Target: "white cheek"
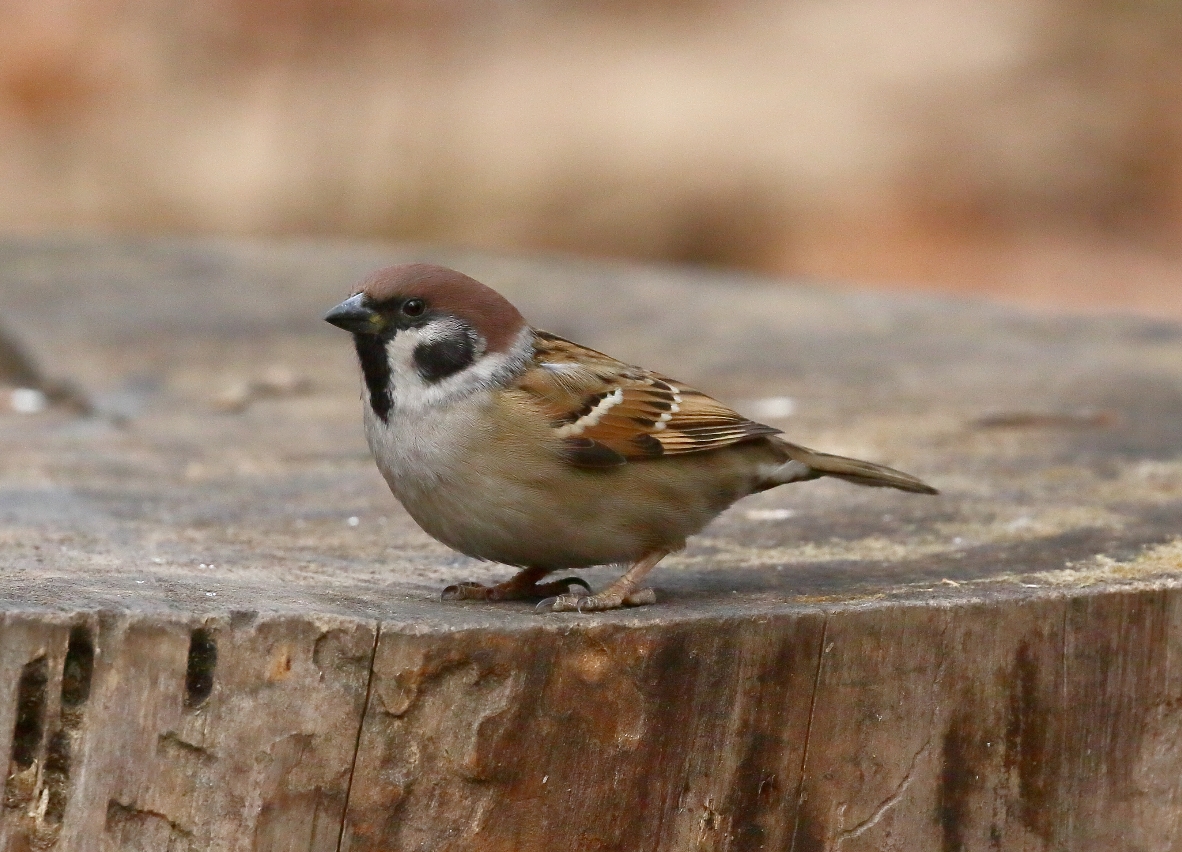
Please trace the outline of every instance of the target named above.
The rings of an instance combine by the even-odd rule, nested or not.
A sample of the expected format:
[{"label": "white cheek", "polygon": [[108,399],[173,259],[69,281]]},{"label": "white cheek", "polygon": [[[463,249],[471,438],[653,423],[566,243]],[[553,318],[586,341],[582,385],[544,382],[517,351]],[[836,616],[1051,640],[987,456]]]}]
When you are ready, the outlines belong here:
[{"label": "white cheek", "polygon": [[393,412],[397,415],[416,415],[431,407],[450,403],[502,382],[517,372],[532,352],[528,328],[524,329],[514,347],[507,353],[479,353],[472,365],[438,382],[427,382],[420,374],[415,364],[414,353],[419,345],[463,332],[445,319],[423,327],[399,332],[386,346],[387,357],[391,372]]},{"label": "white cheek", "polygon": [[393,385],[396,392],[403,388],[412,387],[421,387],[425,385],[414,364],[414,351],[425,340],[421,329],[410,329],[399,333],[386,344],[386,352]]}]

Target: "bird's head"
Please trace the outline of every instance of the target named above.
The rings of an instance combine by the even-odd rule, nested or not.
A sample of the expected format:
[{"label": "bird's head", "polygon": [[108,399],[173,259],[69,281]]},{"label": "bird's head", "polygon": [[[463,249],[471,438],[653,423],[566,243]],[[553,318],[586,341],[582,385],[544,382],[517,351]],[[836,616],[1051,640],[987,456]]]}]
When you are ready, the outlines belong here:
[{"label": "bird's head", "polygon": [[517,371],[528,354],[528,325],[514,306],[496,291],[457,271],[429,264],[406,264],[379,269],[363,280],[355,293],[324,315],[327,322],[352,333],[374,410],[384,421],[395,401],[402,405],[432,404],[498,381]]}]

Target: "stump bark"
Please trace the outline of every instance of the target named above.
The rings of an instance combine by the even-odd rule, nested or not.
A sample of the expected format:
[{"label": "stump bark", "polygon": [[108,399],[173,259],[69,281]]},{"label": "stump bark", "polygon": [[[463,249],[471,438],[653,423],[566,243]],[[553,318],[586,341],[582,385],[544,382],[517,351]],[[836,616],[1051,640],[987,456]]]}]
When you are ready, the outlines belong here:
[{"label": "stump bark", "polygon": [[[0,847],[9,850],[882,850],[1182,849],[1182,327],[1136,319],[1037,317],[974,303],[834,292],[724,273],[509,258],[384,246],[60,239],[0,242],[0,324],[35,364],[17,364],[0,383],[66,382],[87,402],[0,417],[0,754],[7,754]],[[458,557],[420,532],[388,493],[363,446],[356,369],[347,339],[319,319],[370,268],[413,258],[448,263],[502,290],[534,324],[687,381],[814,448],[872,459],[919,474],[944,492],[928,499],[825,482],[792,485],[740,502],[653,574],[657,606],[596,615],[536,614],[527,604],[440,604],[437,592],[452,581],[503,579],[510,570]],[[595,568],[584,575],[597,587],[614,573]]]}]

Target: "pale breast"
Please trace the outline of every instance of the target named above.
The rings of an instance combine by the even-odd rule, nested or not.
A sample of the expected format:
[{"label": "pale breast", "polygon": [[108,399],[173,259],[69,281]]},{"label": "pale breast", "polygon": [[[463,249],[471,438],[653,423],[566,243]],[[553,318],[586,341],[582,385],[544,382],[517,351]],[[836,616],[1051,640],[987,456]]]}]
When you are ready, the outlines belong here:
[{"label": "pale breast", "polygon": [[366,435],[378,466],[394,495],[423,529],[438,540],[467,555],[519,565],[537,552],[539,542],[556,542],[559,538],[543,519],[553,502],[545,498],[560,467],[556,458],[514,429],[497,428],[500,419],[490,415],[491,394],[484,392],[427,411],[392,413],[386,423],[366,410]]},{"label": "pale breast", "polygon": [[403,492],[433,487],[454,480],[463,464],[463,458],[477,432],[482,413],[488,403],[487,394],[476,394],[451,404],[410,411],[395,404],[386,422],[379,419],[369,406],[365,406],[365,434],[378,466],[395,494],[401,497]]}]

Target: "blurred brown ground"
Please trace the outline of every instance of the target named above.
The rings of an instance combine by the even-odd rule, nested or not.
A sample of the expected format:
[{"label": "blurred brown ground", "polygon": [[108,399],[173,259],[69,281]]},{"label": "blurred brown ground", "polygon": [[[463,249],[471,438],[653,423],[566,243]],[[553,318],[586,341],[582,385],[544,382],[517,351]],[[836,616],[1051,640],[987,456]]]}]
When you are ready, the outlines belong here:
[{"label": "blurred brown ground", "polygon": [[700,262],[877,285],[962,292],[1060,310],[1122,310],[1182,318],[1182,6],[1173,0],[828,0],[781,2],[700,0],[581,4],[542,0],[497,3],[474,0],[0,0],[0,231],[23,234],[69,229],[148,233],[309,234],[440,241],[483,247]]}]

